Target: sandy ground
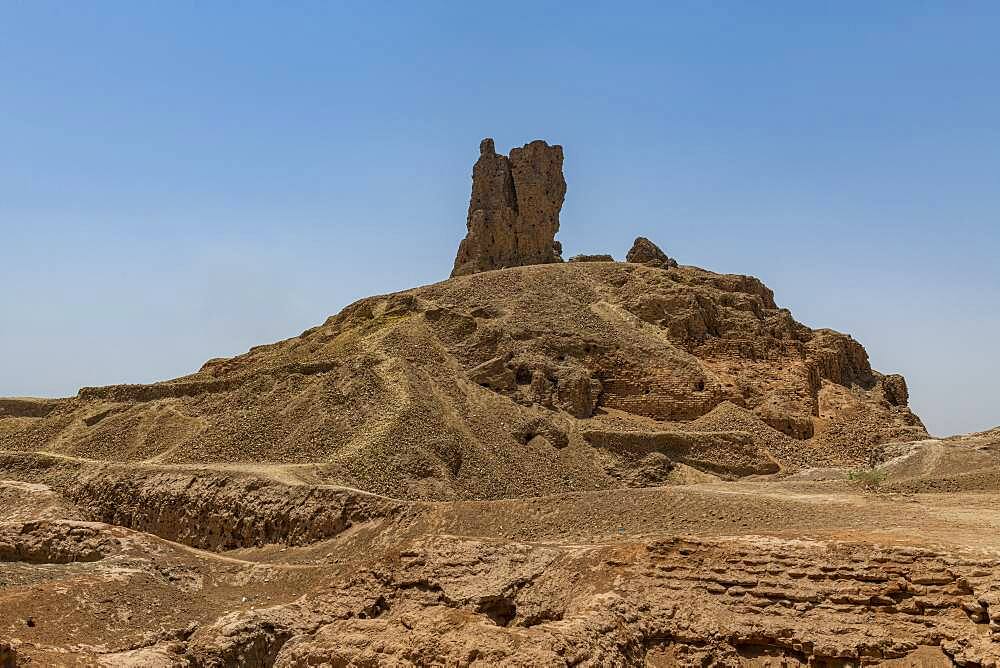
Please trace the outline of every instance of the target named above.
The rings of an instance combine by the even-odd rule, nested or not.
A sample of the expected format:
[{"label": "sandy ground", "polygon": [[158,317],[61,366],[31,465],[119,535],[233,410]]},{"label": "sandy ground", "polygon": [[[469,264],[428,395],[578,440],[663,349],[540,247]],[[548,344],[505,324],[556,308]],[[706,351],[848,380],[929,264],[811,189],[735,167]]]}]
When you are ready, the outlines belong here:
[{"label": "sandy ground", "polygon": [[[0,645],[21,665],[297,665],[356,656],[322,634],[329,624],[353,623],[392,604],[405,626],[437,625],[436,604],[414,599],[413,583],[399,584],[416,554],[425,573],[422,597],[435,587],[501,587],[506,574],[535,569],[508,597],[520,612],[534,597],[581,607],[572,591],[587,589],[591,608],[662,545],[685,540],[725,565],[726,544],[763,554],[761,563],[779,564],[774,573],[793,572],[787,549],[836,556],[828,570],[870,568],[883,552],[905,565],[919,554],[967,585],[947,585],[940,595],[988,596],[1000,587],[1000,493],[990,489],[926,493],[895,491],[917,480],[951,479],[958,472],[982,473],[962,463],[983,451],[981,442],[963,455],[954,443],[933,441],[886,465],[888,475],[877,491],[865,489],[838,470],[807,472],[788,478],[770,477],[635,489],[621,489],[493,501],[397,502],[341,485],[310,485],[310,466],[192,466],[151,464],[128,467],[145,475],[181,472],[194,478],[212,475],[292,489],[320,490],[387,504],[345,523],[327,539],[248,545],[222,551],[205,550],[172,540],[165,520],[155,532],[95,521],[94,505],[69,481],[98,463],[64,456],[45,459],[47,466],[6,464],[0,492]],[[741,644],[733,651],[671,640],[633,654],[594,654],[582,664],[601,665],[611,655],[621,665],[686,665],[709,658],[722,664],[757,665]],[[989,633],[989,606],[955,600],[962,615],[987,616],[967,642],[955,629],[911,642],[915,649],[935,646],[936,655],[913,654],[911,666],[975,655],[986,666],[998,643]],[[477,594],[464,603],[461,596],[449,593],[446,606],[487,617],[476,628],[566,633],[567,621],[540,621],[485,603],[498,596]],[[364,632],[370,665],[423,662],[380,653],[378,632]],[[808,662],[808,656],[763,634],[763,653]],[[671,600],[681,585],[652,581],[643,589],[656,601]],[[254,506],[233,515],[214,507],[189,521],[206,523],[209,516],[245,523]],[[904,660],[912,651],[881,645],[879,660]],[[510,665],[540,665],[546,661],[541,653]],[[870,628],[895,629],[896,617],[887,617]],[[279,616],[263,625],[246,621],[262,614]],[[842,557],[843,550],[869,550],[864,557]],[[454,648],[445,643],[432,650],[446,658]],[[137,503],[132,512],[166,512]],[[831,606],[829,615],[863,614]],[[313,621],[300,628],[287,618],[297,616]],[[714,617],[728,624],[741,624],[721,611]],[[722,573],[724,568],[700,564],[705,573]],[[109,483],[123,472],[104,468]],[[494,647],[498,641],[484,634],[483,647]],[[821,633],[806,624],[797,634]],[[922,618],[927,629],[943,622]],[[454,665],[478,665],[467,657]],[[513,566],[502,561],[517,554]]]}]

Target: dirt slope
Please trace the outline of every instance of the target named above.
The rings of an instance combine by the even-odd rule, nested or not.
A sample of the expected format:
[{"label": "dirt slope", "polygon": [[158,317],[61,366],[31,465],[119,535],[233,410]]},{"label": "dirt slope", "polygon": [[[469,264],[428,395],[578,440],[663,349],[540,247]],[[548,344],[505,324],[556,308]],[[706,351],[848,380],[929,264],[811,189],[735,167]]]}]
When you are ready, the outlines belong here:
[{"label": "dirt slope", "polygon": [[725,478],[822,465],[854,465],[879,456],[882,444],[927,436],[921,422],[908,408],[905,381],[872,371],[863,347],[847,335],[803,326],[775,304],[771,291],[752,277],[716,274],[692,267],[662,269],[629,263],[597,262],[528,266],[464,276],[404,292],[362,300],[293,339],[258,347],[236,358],[210,360],[197,373],[165,383],[86,388],[66,400],[0,400],[0,450],[49,452],[111,462],[313,464],[320,479],[405,499],[502,498],[665,482],[678,462]]},{"label": "dirt slope", "polygon": [[[860,344],[831,330],[812,330],[794,321],[757,279],[679,267],[597,261],[522,267],[463,276],[405,292],[362,300],[301,335],[228,359],[211,360],[190,376],[159,384],[86,388],[69,400],[0,399],[0,666],[706,666],[999,665],[1000,648],[1000,431],[932,440],[908,407],[905,380],[873,371]],[[859,483],[851,470],[875,464]]]}]

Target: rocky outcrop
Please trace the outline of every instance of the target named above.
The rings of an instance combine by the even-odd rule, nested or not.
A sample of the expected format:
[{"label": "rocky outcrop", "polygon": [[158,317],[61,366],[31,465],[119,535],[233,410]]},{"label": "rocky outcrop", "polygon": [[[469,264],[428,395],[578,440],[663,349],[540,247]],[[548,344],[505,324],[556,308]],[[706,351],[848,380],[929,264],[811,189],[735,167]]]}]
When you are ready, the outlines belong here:
[{"label": "rocky outcrop", "polygon": [[370,559],[348,586],[337,588],[336,605],[311,594],[290,605],[226,616],[197,635],[187,649],[199,665],[216,665],[212,660],[264,658],[276,666],[323,665],[465,665],[469,656],[498,665],[844,666],[883,665],[995,665],[999,656],[992,610],[996,603],[995,559],[957,559],[930,550],[767,538],[703,538],[684,536],[597,547],[583,553],[514,543],[501,544],[442,537],[415,541],[396,552],[388,563]]},{"label": "rocky outcrop", "polygon": [[715,474],[737,476],[776,473],[779,466],[768,456],[763,448],[756,445],[749,434],[738,431],[726,432],[722,431],[705,433],[676,431],[642,432],[621,432],[595,429],[581,432],[581,436],[592,446],[611,451],[620,456],[635,459],[643,459],[654,453],[665,455],[666,461],[683,463]]},{"label": "rocky outcrop", "polygon": [[[82,470],[60,491],[88,516],[97,520],[154,534],[173,541],[202,549],[219,551],[280,542],[290,545],[306,544],[336,536],[355,525],[390,516],[398,509],[398,504],[390,500],[335,487],[290,486],[269,480],[228,475],[198,475],[177,471],[137,471],[103,467],[96,470]],[[3,532],[0,528],[0,562],[5,559]],[[72,534],[85,536],[82,529]]]},{"label": "rocky outcrop", "polygon": [[644,237],[638,237],[634,242],[626,257],[626,261],[632,263],[645,264],[662,268],[678,267],[677,261],[667,256],[656,244]]},{"label": "rocky outcrop", "polygon": [[901,374],[890,374],[883,377],[882,381],[883,385],[883,392],[887,400],[891,404],[895,406],[906,406],[908,403],[908,391],[905,379]]},{"label": "rocky outcrop", "polygon": [[97,561],[118,545],[103,530],[107,526],[97,523],[64,520],[60,521],[39,520],[35,521],[0,524],[0,562],[25,562],[37,564],[60,564]]},{"label": "rocky outcrop", "polygon": [[562,173],[563,156],[562,147],[537,140],[511,152],[509,157],[495,153],[494,141],[487,137],[480,144],[481,154],[473,169],[473,184],[467,220],[468,233],[460,245],[451,276],[456,276],[509,267],[560,262],[561,245],[554,239],[559,227],[559,214],[566,191],[566,183]]}]

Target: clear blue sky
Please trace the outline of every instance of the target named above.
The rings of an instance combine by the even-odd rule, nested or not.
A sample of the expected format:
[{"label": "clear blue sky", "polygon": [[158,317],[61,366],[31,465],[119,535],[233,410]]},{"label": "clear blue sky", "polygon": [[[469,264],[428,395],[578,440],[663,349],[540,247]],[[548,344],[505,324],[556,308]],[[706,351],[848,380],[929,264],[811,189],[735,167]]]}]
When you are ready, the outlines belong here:
[{"label": "clear blue sky", "polygon": [[560,234],[566,253],[610,252],[621,259],[635,235],[648,235],[684,264],[760,276],[801,322],[850,332],[866,345],[876,369],[907,375],[913,406],[937,435],[1000,425],[1000,4],[995,2],[377,3],[251,3],[31,1],[0,4],[0,395],[69,395],[82,385],[154,381],[194,371],[206,358],[237,354],[256,344],[292,336],[359,298],[445,278],[464,228],[471,169],[481,137],[493,136],[502,151],[539,137],[565,146],[568,191]]}]

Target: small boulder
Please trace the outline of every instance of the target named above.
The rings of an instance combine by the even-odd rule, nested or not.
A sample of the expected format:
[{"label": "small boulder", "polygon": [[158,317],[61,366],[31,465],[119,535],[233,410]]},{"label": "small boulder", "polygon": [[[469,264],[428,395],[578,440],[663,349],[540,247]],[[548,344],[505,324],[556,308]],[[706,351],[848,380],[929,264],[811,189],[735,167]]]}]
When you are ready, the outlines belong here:
[{"label": "small boulder", "polygon": [[908,403],[908,391],[905,379],[902,375],[896,374],[889,374],[882,378],[883,393],[888,402],[892,405],[905,407]]},{"label": "small boulder", "polygon": [[630,263],[638,263],[656,267],[664,268],[677,267],[678,265],[676,261],[668,256],[655,244],[645,237],[638,237],[634,242],[626,257],[626,261]]}]

